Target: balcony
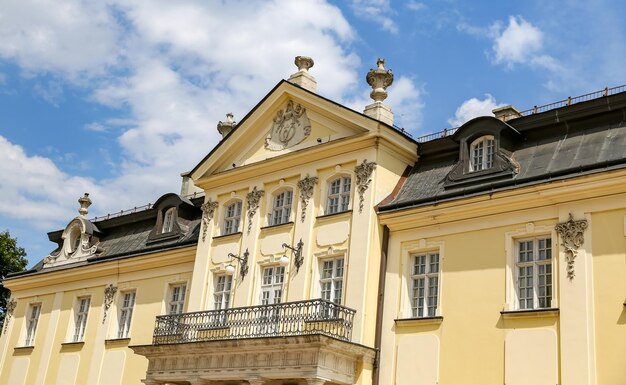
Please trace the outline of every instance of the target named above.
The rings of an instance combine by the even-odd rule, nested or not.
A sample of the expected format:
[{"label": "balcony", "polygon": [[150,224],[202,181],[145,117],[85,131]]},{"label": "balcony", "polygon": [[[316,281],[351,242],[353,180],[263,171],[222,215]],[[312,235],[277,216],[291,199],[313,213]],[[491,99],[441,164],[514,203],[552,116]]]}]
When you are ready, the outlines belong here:
[{"label": "balcony", "polygon": [[144,384],[174,383],[179,384],[211,383],[215,381],[230,381],[274,385],[287,381],[296,384],[322,384],[326,382],[337,384],[354,384],[361,370],[371,367],[374,357],[374,349],[351,342],[351,337],[355,310],[325,300],[318,299],[286,303],[169,315],[157,316],[152,345],[131,346],[135,353],[145,356],[149,362]]}]

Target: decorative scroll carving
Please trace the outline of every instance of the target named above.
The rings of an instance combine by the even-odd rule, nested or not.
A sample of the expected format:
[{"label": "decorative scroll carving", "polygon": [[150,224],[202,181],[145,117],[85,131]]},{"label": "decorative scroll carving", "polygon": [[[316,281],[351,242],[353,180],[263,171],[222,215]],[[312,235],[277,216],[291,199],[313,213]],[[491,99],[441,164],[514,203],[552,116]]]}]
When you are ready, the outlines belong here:
[{"label": "decorative scroll carving", "polygon": [[565,249],[567,266],[567,276],[570,280],[574,278],[575,274],[574,269],[574,261],[578,253],[578,249],[584,244],[584,230],[588,227],[588,223],[586,219],[578,220],[574,220],[571,212],[569,215],[569,220],[565,222],[559,223],[555,226],[555,229],[561,237],[562,245]]},{"label": "decorative scroll carving", "polygon": [[112,285],[114,284],[110,284],[105,287],[104,294],[104,315],[102,323],[104,324],[105,321],[107,316],[107,313],[113,301],[115,294],[117,291],[117,286]]},{"label": "decorative scroll carving", "polygon": [[302,206],[301,217],[301,221],[304,222],[306,214],[306,210],[308,206],[308,200],[313,196],[314,187],[318,182],[318,177],[311,177],[307,176],[298,182],[297,185],[299,189],[299,193]]},{"label": "decorative scroll carving", "polygon": [[259,203],[261,198],[264,194],[264,190],[257,190],[256,185],[252,191],[248,193],[246,197],[247,199],[247,205],[248,227],[248,234],[250,233],[252,225],[252,220],[257,211],[259,207]]},{"label": "decorative scroll carving", "polygon": [[273,120],[273,124],[268,139],[266,137],[265,148],[274,151],[279,151],[294,146],[301,142],[310,135],[311,129],[311,125],[306,113],[306,109],[300,105],[289,100],[285,110],[279,110]]},{"label": "decorative scroll carving", "polygon": [[5,331],[13,315],[15,309],[17,305],[17,301],[13,298],[12,298],[7,302],[6,306],[6,310],[4,324],[4,329]]},{"label": "decorative scroll carving", "polygon": [[218,206],[218,201],[212,201],[209,197],[208,201],[201,205],[201,209],[203,213],[202,220],[203,227],[202,236],[202,241],[205,241],[209,223],[214,218],[215,211]]},{"label": "decorative scroll carving", "polygon": [[371,177],[372,173],[376,166],[376,162],[368,162],[364,158],[363,162],[355,167],[355,172],[357,179],[357,187],[359,195],[359,212],[361,213],[363,209],[364,201],[364,194],[368,188],[371,182]]}]

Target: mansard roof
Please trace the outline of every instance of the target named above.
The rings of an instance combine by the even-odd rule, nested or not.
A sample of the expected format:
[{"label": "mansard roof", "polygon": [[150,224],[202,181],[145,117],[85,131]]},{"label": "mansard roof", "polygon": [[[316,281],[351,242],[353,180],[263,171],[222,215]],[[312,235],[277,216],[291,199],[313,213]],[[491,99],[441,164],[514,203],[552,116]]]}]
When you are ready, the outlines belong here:
[{"label": "mansard roof", "polygon": [[[495,174],[490,178],[475,172],[476,177],[466,172],[461,184],[450,179],[451,175],[462,160],[460,155],[463,133],[474,130],[476,125],[490,120],[479,118],[467,123],[458,130],[456,134],[418,144],[419,161],[402,181],[397,193],[379,205],[379,212],[391,211],[510,189],[619,168],[626,168],[626,91],[544,112],[508,120],[506,124],[519,133],[508,138],[506,155],[511,161],[511,172]],[[470,131],[466,126],[475,126]]]}]

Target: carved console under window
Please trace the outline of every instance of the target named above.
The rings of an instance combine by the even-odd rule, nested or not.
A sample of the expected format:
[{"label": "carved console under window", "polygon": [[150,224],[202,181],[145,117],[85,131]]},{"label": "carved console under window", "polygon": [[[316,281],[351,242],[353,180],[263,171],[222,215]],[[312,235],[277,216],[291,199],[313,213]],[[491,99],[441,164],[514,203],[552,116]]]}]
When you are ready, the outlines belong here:
[{"label": "carved console under window", "polygon": [[202,241],[204,242],[206,238],[206,234],[210,223],[214,216],[216,208],[218,207],[218,201],[212,201],[210,197],[201,207],[203,215],[202,216],[202,222],[203,226],[202,235]]},{"label": "carved console under window", "polygon": [[566,268],[567,272],[567,276],[570,280],[574,278],[575,274],[574,269],[574,261],[578,254],[578,249],[584,244],[584,231],[588,228],[588,223],[586,219],[578,220],[574,220],[571,212],[569,215],[569,220],[565,222],[559,223],[554,228],[561,237],[562,245],[565,249],[565,256],[567,264]]},{"label": "carved console under window", "polygon": [[290,100],[284,110],[279,110],[274,118],[271,130],[265,144],[266,149],[274,151],[278,151],[295,146],[301,142],[310,135],[311,129],[311,125],[306,113],[306,109],[300,105]]},{"label": "carved console under window", "polygon": [[107,316],[107,313],[113,301],[115,294],[117,291],[117,286],[112,285],[114,284],[110,284],[105,287],[104,294],[104,314],[102,323],[104,324],[105,321]]},{"label": "carved console under window", "polygon": [[247,229],[249,235],[252,225],[252,220],[258,209],[261,197],[264,195],[264,190],[257,190],[256,185],[252,191],[248,193],[246,197],[247,203],[248,228]]},{"label": "carved console under window", "polygon": [[364,203],[364,194],[368,188],[371,182],[371,176],[376,166],[376,162],[368,162],[364,158],[363,162],[355,167],[355,172],[357,179],[357,188],[359,195],[359,213],[361,213],[363,209]]},{"label": "carved console under window", "polygon": [[306,214],[306,208],[307,210],[309,200],[313,195],[315,185],[319,182],[317,177],[310,177],[307,175],[306,177],[299,181],[297,185],[299,189],[299,193],[302,207],[301,216],[301,221],[304,222]]}]

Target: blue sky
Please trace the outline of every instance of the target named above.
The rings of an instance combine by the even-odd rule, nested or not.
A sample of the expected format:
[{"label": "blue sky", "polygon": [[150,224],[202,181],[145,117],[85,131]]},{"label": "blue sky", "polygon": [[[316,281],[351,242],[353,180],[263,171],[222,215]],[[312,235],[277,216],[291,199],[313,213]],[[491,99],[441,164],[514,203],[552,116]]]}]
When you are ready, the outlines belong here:
[{"label": "blue sky", "polygon": [[180,173],[191,169],[220,140],[215,125],[232,111],[238,121],[279,81],[296,71],[293,60],[296,55],[312,56],[316,62],[311,71],[318,81],[318,93],[361,111],[370,101],[365,76],[380,56],[396,76],[387,102],[395,112],[396,124],[408,130],[414,137],[455,126],[507,103],[523,109],[626,83],[626,26],[622,19],[626,12],[626,3],[619,1],[410,1],[370,0],[334,1],[311,0],[293,1],[64,1],[0,0],[0,230],[8,229],[26,249],[32,266],[54,248],[45,233],[64,227],[77,213],[77,199],[85,192],[91,192],[90,217],[154,202],[163,193],[180,190]]}]

